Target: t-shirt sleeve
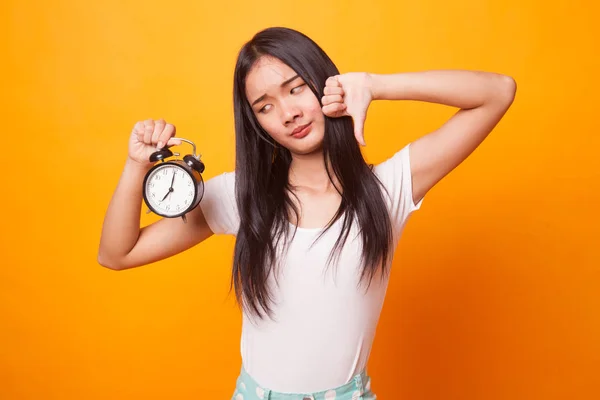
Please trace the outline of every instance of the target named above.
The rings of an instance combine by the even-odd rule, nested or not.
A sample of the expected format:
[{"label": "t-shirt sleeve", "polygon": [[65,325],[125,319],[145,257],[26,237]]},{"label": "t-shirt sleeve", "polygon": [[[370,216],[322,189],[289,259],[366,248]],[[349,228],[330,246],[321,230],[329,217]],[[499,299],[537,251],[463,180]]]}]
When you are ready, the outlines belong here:
[{"label": "t-shirt sleeve", "polygon": [[398,237],[408,218],[412,213],[420,208],[423,201],[421,198],[417,204],[413,203],[412,176],[410,164],[410,143],[382,163],[375,166],[374,170],[387,192],[383,193],[387,203],[394,232]]},{"label": "t-shirt sleeve", "polygon": [[205,218],[211,230],[215,234],[226,234],[237,235],[239,227],[239,216],[235,196],[235,172],[226,172],[209,179],[205,182],[204,195],[200,203],[201,208]]}]

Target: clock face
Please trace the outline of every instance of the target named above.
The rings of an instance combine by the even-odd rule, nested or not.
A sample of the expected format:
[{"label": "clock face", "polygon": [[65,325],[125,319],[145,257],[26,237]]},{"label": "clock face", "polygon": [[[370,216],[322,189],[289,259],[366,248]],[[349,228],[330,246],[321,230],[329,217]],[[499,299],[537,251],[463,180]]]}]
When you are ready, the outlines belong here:
[{"label": "clock face", "polygon": [[194,182],[189,174],[181,166],[170,164],[163,164],[165,165],[154,169],[147,178],[145,188],[145,192],[146,198],[152,208],[162,215],[172,216],[180,214],[189,208],[193,203],[196,190]]}]

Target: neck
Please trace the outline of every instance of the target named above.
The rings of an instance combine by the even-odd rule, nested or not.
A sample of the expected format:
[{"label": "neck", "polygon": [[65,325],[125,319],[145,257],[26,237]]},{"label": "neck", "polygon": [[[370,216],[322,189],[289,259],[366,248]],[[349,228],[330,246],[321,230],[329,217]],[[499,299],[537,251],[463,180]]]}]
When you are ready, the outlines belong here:
[{"label": "neck", "polygon": [[[321,192],[326,192],[331,190],[335,190],[335,188],[330,180],[326,170],[322,152],[314,152],[314,153],[303,155],[292,154],[292,161],[290,166],[288,178],[290,183],[293,187],[300,188],[310,189]],[[334,175],[333,177],[334,183],[338,182]],[[333,173],[330,163],[329,170]]]}]

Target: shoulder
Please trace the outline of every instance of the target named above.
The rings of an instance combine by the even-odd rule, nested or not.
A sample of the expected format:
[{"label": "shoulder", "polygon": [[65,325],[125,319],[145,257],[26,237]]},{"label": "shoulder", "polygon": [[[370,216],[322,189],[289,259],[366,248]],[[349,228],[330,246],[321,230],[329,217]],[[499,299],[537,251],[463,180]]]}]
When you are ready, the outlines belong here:
[{"label": "shoulder", "polygon": [[410,142],[390,157],[374,166],[373,171],[377,177],[385,183],[385,181],[389,181],[393,182],[404,174],[410,174]]},{"label": "shoulder", "polygon": [[383,194],[387,201],[393,225],[399,230],[407,220],[408,216],[421,207],[422,199],[416,203],[413,201],[413,190],[412,175],[410,159],[410,142],[390,157],[378,164],[373,169],[374,173],[380,181],[383,187]]},{"label": "shoulder", "polygon": [[224,233],[229,234],[236,234],[239,224],[239,218],[235,195],[235,171],[221,173],[206,180],[204,187],[203,197],[200,204],[205,217],[212,231],[216,234]]},{"label": "shoulder", "polygon": [[227,191],[231,190],[235,188],[235,171],[231,171],[223,172],[210,178],[208,178],[205,182],[206,189],[210,188],[219,192],[223,191]]}]

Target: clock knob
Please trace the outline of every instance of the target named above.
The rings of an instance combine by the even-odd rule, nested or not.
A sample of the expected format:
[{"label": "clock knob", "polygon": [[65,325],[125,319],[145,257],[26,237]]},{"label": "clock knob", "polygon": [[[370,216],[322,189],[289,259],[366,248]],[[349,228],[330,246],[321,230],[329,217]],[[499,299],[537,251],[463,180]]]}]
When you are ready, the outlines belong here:
[{"label": "clock knob", "polygon": [[203,163],[191,155],[185,155],[183,159],[186,163],[189,166],[193,169],[201,173],[204,171],[205,167]]},{"label": "clock knob", "polygon": [[166,149],[162,149],[151,154],[149,158],[150,163],[151,162],[155,162],[166,159],[167,158],[173,156],[173,154],[170,150]]}]

